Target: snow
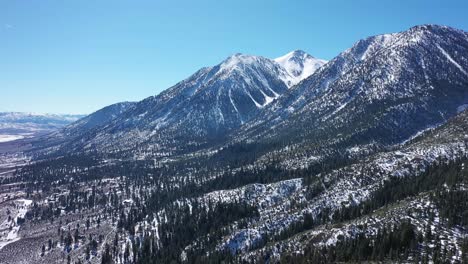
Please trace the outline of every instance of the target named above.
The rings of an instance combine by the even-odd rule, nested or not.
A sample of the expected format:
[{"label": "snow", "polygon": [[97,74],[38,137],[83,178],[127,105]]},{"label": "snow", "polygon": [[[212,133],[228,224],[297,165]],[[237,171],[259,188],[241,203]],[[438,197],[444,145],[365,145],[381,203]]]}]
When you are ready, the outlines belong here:
[{"label": "snow", "polygon": [[[428,127],[419,131],[399,144],[403,145],[412,140],[418,137],[426,132],[434,129],[438,127],[443,124],[436,124]],[[459,112],[461,112],[460,110]]]},{"label": "snow", "polygon": [[24,199],[20,199],[18,200],[17,201],[17,202],[24,206],[28,207],[29,206],[32,204],[32,200]]},{"label": "snow", "polygon": [[[254,66],[257,64],[267,67],[273,67],[269,63],[273,63],[281,69],[280,78],[288,87],[291,87],[313,74],[318,69],[328,61],[315,58],[308,54],[300,50],[296,50],[278,58],[272,60],[261,57],[242,54],[234,54],[228,58],[219,65],[219,69],[215,76],[223,78],[228,78],[232,71],[238,71],[242,76],[244,75],[243,70],[247,67]],[[263,82],[264,86],[271,90],[276,98],[280,95],[270,88],[263,76],[256,76]]]},{"label": "snow", "polygon": [[457,108],[457,113],[460,113],[467,109],[468,109],[468,104],[464,104],[460,106]]},{"label": "snow", "polygon": [[277,93],[268,85],[267,88],[273,93],[275,98],[279,98],[277,97],[281,96]]},{"label": "snow", "polygon": [[430,86],[432,86],[430,80],[430,79],[427,73],[427,70],[424,59],[422,57],[420,60],[421,66],[423,70],[424,75],[426,83],[427,84]]},{"label": "snow", "polygon": [[229,89],[229,96],[230,102],[237,114],[238,115],[241,122],[243,124],[244,122],[240,113],[234,102],[232,98],[232,91],[233,90]]},{"label": "snow", "polygon": [[344,108],[346,107],[349,102],[348,100],[347,102],[345,102],[337,107],[331,114],[324,117],[323,119],[326,120],[330,117],[334,115]]},{"label": "snow", "polygon": [[243,54],[238,53],[231,56],[227,59],[220,65],[220,69],[218,73],[224,72],[228,72],[232,71],[232,70],[240,67],[242,65],[255,63],[254,62],[258,60],[255,56],[251,56]]},{"label": "snow", "polygon": [[84,116],[82,115],[60,114],[41,113],[29,112],[2,112],[1,111],[0,116],[2,119],[13,120],[18,120],[26,118],[45,118],[71,121],[69,122],[75,121]]},{"label": "snow", "polygon": [[16,140],[20,139],[22,139],[25,137],[22,135],[0,135],[0,143],[3,142],[7,142]]},{"label": "snow", "polygon": [[23,199],[19,199],[15,201],[14,202],[18,210],[15,217],[14,217],[12,221],[8,222],[8,220],[5,220],[0,226],[0,227],[3,231],[6,227],[11,229],[6,237],[0,237],[0,249],[1,249],[7,245],[12,243],[21,239],[19,235],[20,225],[16,224],[19,218],[24,218],[29,208],[32,204],[33,200]]},{"label": "snow", "polygon": [[462,66],[455,61],[442,47],[439,46],[441,45],[436,44],[436,46],[450,62],[456,66],[461,72],[467,76],[468,76],[468,74],[462,67]]},{"label": "snow", "polygon": [[[293,223],[299,222],[304,213],[309,213],[315,216],[325,208],[333,211],[342,207],[360,203],[370,198],[372,192],[381,187],[381,182],[391,176],[402,177],[406,176],[417,175],[422,172],[433,163],[445,159],[454,160],[462,155],[466,155],[467,150],[461,138],[466,134],[462,131],[458,137],[451,127],[445,127],[442,131],[438,128],[438,133],[429,138],[405,145],[399,145],[399,149],[389,152],[378,153],[361,162],[328,172],[317,176],[322,179],[322,186],[325,182],[327,186],[324,191],[310,200],[303,200],[306,189],[300,185],[300,179],[285,181],[267,185],[251,185],[249,190],[244,187],[234,190],[227,190],[214,192],[208,195],[210,201],[214,201],[217,197],[222,202],[235,201],[241,199],[258,206],[260,217],[253,222],[245,229],[240,229],[234,232],[225,240],[224,247],[232,251],[243,251],[255,242],[256,234],[265,235],[275,234]],[[333,230],[332,237],[321,239],[325,244],[332,244],[336,242],[336,235],[340,233],[339,230]],[[297,210],[290,207],[290,201],[304,201],[305,209]],[[354,146],[347,150],[351,152],[361,151],[362,146]],[[349,226],[352,235],[356,231],[363,232],[356,229],[357,224]],[[249,235],[253,235],[253,239],[249,243],[248,239]],[[451,138],[443,136],[450,132]],[[298,187],[293,187],[296,180]],[[447,140],[440,141],[441,137]],[[438,139],[437,143],[433,139]],[[251,232],[255,230],[259,232]]]},{"label": "snow", "polygon": [[257,108],[261,108],[264,106],[260,104],[251,96],[253,95],[249,94],[251,93],[247,91],[246,94],[247,92],[247,94],[254,103],[255,104]]},{"label": "snow", "polygon": [[226,246],[232,254],[241,251],[246,250],[254,246],[260,241],[262,240],[262,236],[258,230],[252,229],[245,229],[243,230],[242,230],[231,238],[229,240],[226,245]]},{"label": "snow", "polygon": [[384,35],[379,35],[375,37],[374,36],[374,40],[371,45],[367,46],[366,50],[363,52],[359,59],[360,61],[364,60],[370,56],[378,50],[386,47],[391,43],[394,38],[394,34],[382,34]]},{"label": "snow", "polygon": [[261,90],[260,91],[264,97],[265,99],[265,103],[261,106],[263,107],[269,104],[275,99],[276,99],[275,97],[271,97],[267,95]]},{"label": "snow", "polygon": [[290,87],[295,85],[301,81],[305,79],[314,73],[318,69],[328,61],[317,59],[306,53],[300,50],[296,50],[273,60],[277,63],[283,68],[285,69],[288,74],[285,76],[283,81]]}]

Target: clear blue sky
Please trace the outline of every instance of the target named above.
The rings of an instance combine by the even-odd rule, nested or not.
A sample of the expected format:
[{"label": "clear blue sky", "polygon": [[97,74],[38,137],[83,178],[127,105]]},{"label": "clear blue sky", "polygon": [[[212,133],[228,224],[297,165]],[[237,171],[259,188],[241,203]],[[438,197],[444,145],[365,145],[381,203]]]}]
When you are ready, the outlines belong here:
[{"label": "clear blue sky", "polygon": [[319,58],[330,59],[362,38],[376,34],[401,31],[417,24],[431,23],[442,24],[468,30],[468,1],[446,1],[417,0],[395,1],[360,0],[286,1],[264,0],[162,1],[110,0],[51,1],[1,0],[0,5],[0,111],[24,111],[66,113],[89,113],[110,104],[121,101],[135,101],[156,94],[187,77],[201,67],[217,64],[231,54],[239,52],[274,58],[295,49],[302,49]]}]

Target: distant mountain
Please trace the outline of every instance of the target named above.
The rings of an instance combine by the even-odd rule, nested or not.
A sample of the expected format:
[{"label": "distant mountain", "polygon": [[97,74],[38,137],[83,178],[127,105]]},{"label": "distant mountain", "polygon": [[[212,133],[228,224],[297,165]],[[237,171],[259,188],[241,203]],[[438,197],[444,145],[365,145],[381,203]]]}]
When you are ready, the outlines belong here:
[{"label": "distant mountain", "polygon": [[289,74],[290,78],[286,80],[289,87],[295,85],[304,79],[305,79],[311,75],[317,70],[324,65],[327,61],[321,59],[317,59],[312,56],[301,50],[295,50],[285,55],[275,59],[275,61],[283,67]]},{"label": "distant mountain", "polygon": [[136,103],[130,102],[123,102],[121,103],[117,103],[103,108],[95,112],[81,118],[64,126],[59,129],[57,129],[51,133],[38,138],[32,142],[34,149],[42,149],[50,147],[55,147],[66,142],[72,142],[76,140],[84,141],[85,140],[84,136],[95,129],[105,125],[125,112],[135,106]]},{"label": "distant mountain", "polygon": [[67,136],[75,136],[84,133],[110,121],[119,116],[124,112],[132,108],[136,104],[132,102],[123,102],[121,103],[117,103],[103,108],[72,123],[60,130],[59,132]]},{"label": "distant mountain", "polygon": [[313,73],[325,61],[316,59],[302,51],[296,51],[275,60],[253,55],[234,54],[216,66],[201,69],[191,76],[156,96],[150,97],[135,104],[132,108],[108,122],[101,122],[100,128],[89,132],[86,136],[86,141],[78,139],[67,145],[67,149],[83,150],[94,149],[113,152],[137,147],[153,155],[165,155],[170,152],[200,147],[214,140],[218,140],[253,118],[294,84]]},{"label": "distant mountain", "polygon": [[34,113],[12,112],[0,112],[0,142],[9,141],[46,133],[50,132],[65,126],[84,116],[82,115],[38,114]]},{"label": "distant mountain", "polygon": [[355,145],[364,146],[369,151],[399,143],[422,130],[443,123],[466,107],[468,103],[468,91],[467,56],[468,38],[466,32],[448,27],[433,25],[421,25],[403,32],[376,36],[361,40],[329,62],[316,59],[302,51],[294,51],[273,60],[262,57],[239,54],[232,55],[216,66],[204,68],[158,95],[145,99],[118,115],[99,124],[96,129],[86,130],[79,136],[62,140],[63,144],[57,148],[67,151],[96,151],[106,153],[127,153],[122,155],[143,158],[147,156],[164,157],[212,147],[218,143],[227,145],[251,143],[269,145],[261,151],[269,156],[290,156],[290,152],[300,150],[305,161],[294,161],[303,166],[327,156],[347,155]]}]

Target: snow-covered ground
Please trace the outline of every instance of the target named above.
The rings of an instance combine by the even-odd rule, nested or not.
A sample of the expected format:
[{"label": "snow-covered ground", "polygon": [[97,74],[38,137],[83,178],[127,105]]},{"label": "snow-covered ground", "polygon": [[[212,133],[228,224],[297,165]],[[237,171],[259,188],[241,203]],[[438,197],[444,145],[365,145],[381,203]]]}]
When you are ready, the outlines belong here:
[{"label": "snow-covered ground", "polygon": [[[279,259],[284,253],[298,252],[303,253],[307,246],[312,241],[319,241],[313,244],[318,247],[335,245],[340,239],[348,238],[355,238],[362,234],[371,237],[375,236],[382,227],[398,224],[404,221],[410,221],[416,228],[419,232],[423,232],[429,226],[433,232],[437,232],[440,236],[440,242],[448,247],[446,248],[455,252],[453,259],[456,260],[460,259],[461,255],[459,242],[464,236],[458,227],[449,228],[444,225],[439,216],[439,212],[433,202],[430,200],[428,195],[421,196],[407,199],[397,203],[389,209],[385,208],[381,210],[377,210],[373,213],[351,221],[339,224],[327,226],[321,226],[284,240],[273,243],[261,249],[245,253],[243,256],[244,259],[261,254],[269,253],[273,259]],[[431,223],[424,215],[432,211],[435,215],[434,219]],[[430,248],[439,241],[433,241],[427,245]]]},{"label": "snow-covered ground", "polygon": [[16,140],[25,138],[25,135],[12,135],[4,134],[0,134],[0,143],[5,142],[13,141]]},{"label": "snow-covered ground", "polygon": [[26,199],[19,199],[12,202],[13,206],[10,212],[10,217],[0,224],[0,250],[7,245],[16,241],[20,239],[19,232],[21,225],[17,223],[19,219],[24,219],[25,216],[33,201]]}]

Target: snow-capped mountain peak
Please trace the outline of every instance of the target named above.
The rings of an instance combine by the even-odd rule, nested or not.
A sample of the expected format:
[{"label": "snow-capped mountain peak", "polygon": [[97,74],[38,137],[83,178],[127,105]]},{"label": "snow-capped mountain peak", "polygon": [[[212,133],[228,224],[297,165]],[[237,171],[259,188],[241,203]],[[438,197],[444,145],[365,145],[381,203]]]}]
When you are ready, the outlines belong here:
[{"label": "snow-capped mountain peak", "polygon": [[285,83],[290,87],[298,83],[311,75],[319,68],[327,62],[327,61],[320,59],[315,58],[312,56],[301,50],[295,50],[273,60],[285,69],[289,76],[284,79]]},{"label": "snow-capped mountain peak", "polygon": [[221,63],[220,68],[223,69],[230,69],[234,67],[236,67],[240,65],[250,64],[254,63],[257,59],[257,57],[240,53],[237,53],[230,56],[225,60]]},{"label": "snow-capped mountain peak", "polygon": [[267,69],[272,69],[273,68],[271,60],[260,56],[256,56],[239,53],[237,53],[230,56],[218,65],[219,68],[215,76],[223,75],[227,77],[231,77],[230,75],[233,71],[237,71],[241,74],[245,72],[248,67],[253,69],[261,67]]},{"label": "snow-capped mountain peak", "polygon": [[[202,144],[205,140],[221,138],[256,117],[268,105],[276,100],[292,86],[308,76],[326,62],[315,58],[302,51],[294,51],[276,60],[260,56],[256,56],[239,53],[233,54],[215,66],[202,68],[191,76],[156,96],[148,98],[131,106],[127,111],[119,111],[119,115],[100,123],[100,129],[87,129],[87,139],[85,145],[78,141],[72,141],[73,146],[66,146],[67,150],[74,148],[83,150],[87,149],[94,144],[99,145],[102,151],[120,151],[124,149],[129,149],[137,144],[145,144],[156,151],[169,148],[176,148],[182,151],[180,142],[173,140],[175,135],[184,140],[190,137],[195,144]],[[80,134],[74,133],[76,125],[69,131],[64,131],[64,136]]]}]

